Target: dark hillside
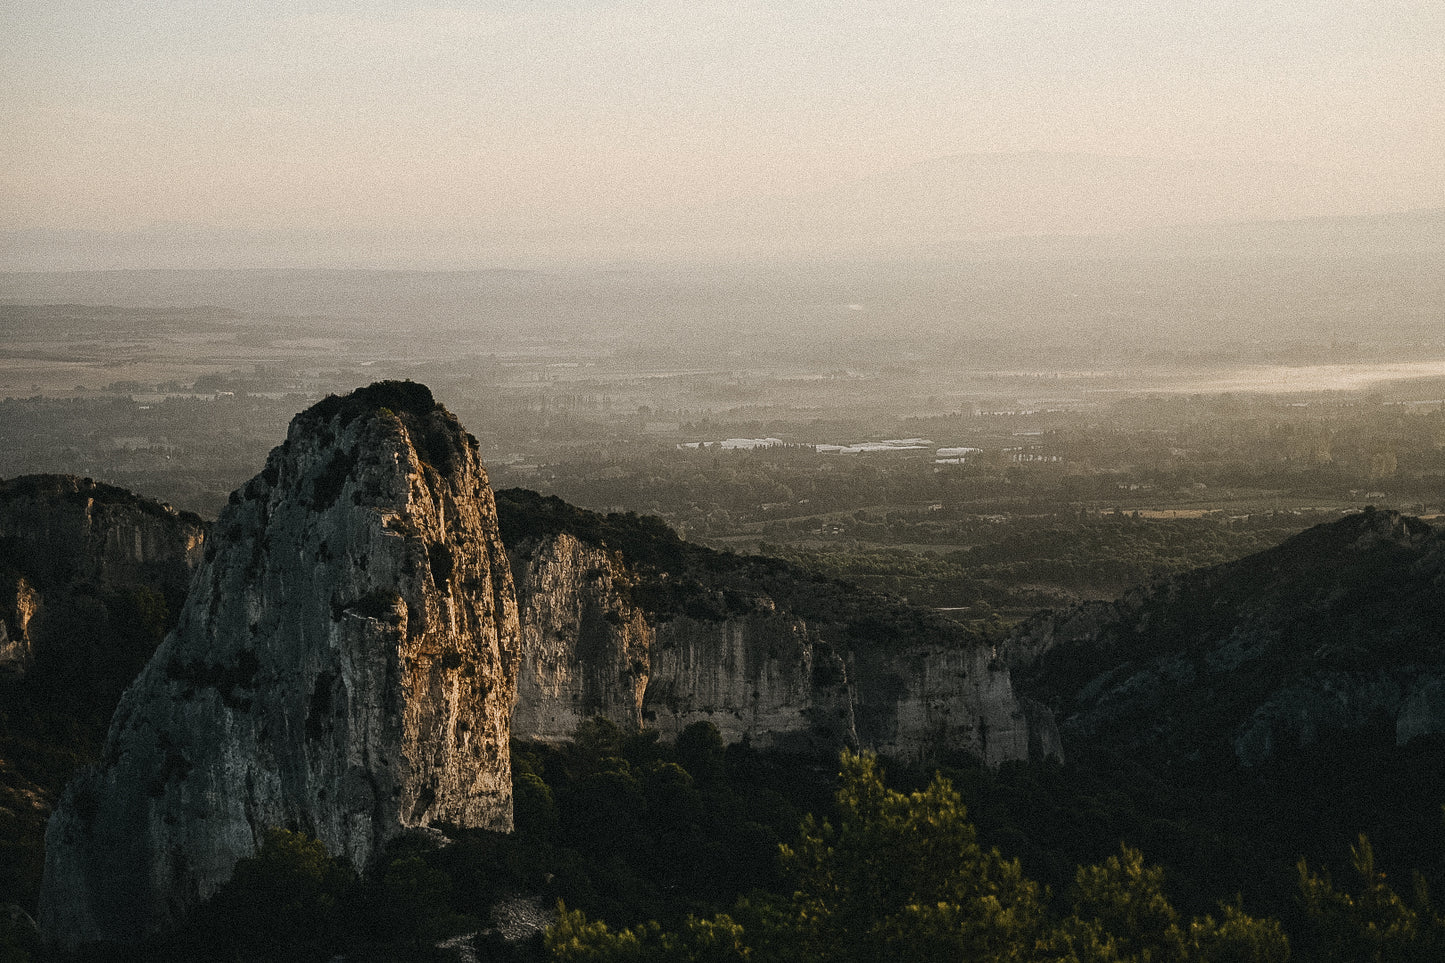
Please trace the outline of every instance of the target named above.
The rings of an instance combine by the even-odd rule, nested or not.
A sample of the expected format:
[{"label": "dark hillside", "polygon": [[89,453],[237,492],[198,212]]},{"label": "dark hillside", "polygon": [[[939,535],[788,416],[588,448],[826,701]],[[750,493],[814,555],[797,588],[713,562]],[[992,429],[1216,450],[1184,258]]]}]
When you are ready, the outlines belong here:
[{"label": "dark hillside", "polygon": [[57,796],[76,768],[97,754],[119,696],[147,660],[179,612],[206,531],[201,519],[112,485],[65,475],[32,475],[0,481],[0,904],[12,901],[31,906],[38,883],[44,825]]},{"label": "dark hillside", "polygon": [[1161,580],[1110,603],[1091,603],[1020,625],[1007,644],[1018,688],[1056,711],[1069,766],[1059,774],[1016,772],[977,776],[979,819],[1039,861],[1094,858],[1081,842],[1123,837],[1166,865],[1185,893],[1255,892],[1268,901],[1265,908],[1289,922],[1298,910],[1295,863],[1302,855],[1348,879],[1349,845],[1365,831],[1396,880],[1418,867],[1437,886],[1445,874],[1445,618],[1445,538],[1425,521],[1388,511],[1367,510],[1308,530],[1269,550],[1233,562]]},{"label": "dark hillside", "polygon": [[1164,580],[1111,603],[1085,606],[1023,625],[1011,642],[1019,685],[1060,712],[1066,740],[1142,752],[1172,762],[1234,754],[1245,766],[1310,745],[1326,734],[1388,725],[1402,742],[1445,728],[1437,691],[1445,678],[1445,541],[1428,523],[1393,512],[1368,510],[1327,525],[1316,526],[1270,550],[1234,562]]}]

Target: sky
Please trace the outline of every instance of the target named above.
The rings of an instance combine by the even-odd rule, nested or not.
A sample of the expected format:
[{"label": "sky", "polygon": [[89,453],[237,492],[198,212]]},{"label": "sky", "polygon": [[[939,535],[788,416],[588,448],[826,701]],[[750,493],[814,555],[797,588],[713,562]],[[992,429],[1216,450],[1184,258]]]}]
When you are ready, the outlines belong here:
[{"label": "sky", "polygon": [[1124,231],[1159,224],[1371,213],[1445,207],[1445,4],[1438,0],[1192,0],[974,0],[915,2],[481,0],[472,4],[5,0],[0,22],[0,269],[222,266],[492,267],[571,259],[871,255],[940,251],[968,236]]}]

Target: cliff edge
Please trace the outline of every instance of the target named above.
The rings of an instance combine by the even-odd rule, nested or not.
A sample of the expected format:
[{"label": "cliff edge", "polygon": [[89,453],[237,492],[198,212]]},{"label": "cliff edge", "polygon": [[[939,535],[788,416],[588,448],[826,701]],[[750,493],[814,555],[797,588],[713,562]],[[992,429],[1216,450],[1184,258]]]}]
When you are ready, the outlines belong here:
[{"label": "cliff edge", "polygon": [[104,940],[133,942],[170,924],[228,880],[236,860],[252,854],[266,828],[278,826],[306,831],[361,869],[400,830],[441,822],[501,830],[511,828],[509,717],[515,692],[519,631],[511,574],[498,536],[495,503],[473,439],[421,384],[385,382],[319,403],[293,419],[285,443],[272,451],[264,470],[234,494],[216,524],[176,627],[119,702],[100,763],[68,786],[48,827],[39,919],[47,938],[63,947]]}]

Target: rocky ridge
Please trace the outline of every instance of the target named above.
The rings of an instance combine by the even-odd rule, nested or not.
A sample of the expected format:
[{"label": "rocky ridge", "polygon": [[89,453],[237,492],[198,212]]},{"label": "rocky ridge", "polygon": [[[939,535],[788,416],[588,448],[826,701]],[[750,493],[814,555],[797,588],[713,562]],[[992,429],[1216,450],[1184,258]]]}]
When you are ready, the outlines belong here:
[{"label": "rocky ridge", "polygon": [[134,941],[173,922],[227,879],[236,860],[253,853],[263,832],[272,825],[304,830],[360,868],[401,830],[440,822],[504,830],[511,826],[508,726],[515,688],[519,631],[511,575],[497,534],[494,501],[473,440],[421,385],[384,383],[318,404],[297,417],[263,471],[234,494],[218,520],[177,625],[123,697],[114,717],[101,762],[69,785],[49,825],[39,923],[53,941],[70,946],[99,940]]},{"label": "rocky ridge", "polygon": [[[825,754],[854,745],[917,760],[945,750],[970,750],[990,763],[1058,752],[1049,712],[1014,696],[1008,667],[983,641],[928,611],[864,594],[771,559],[743,558],[688,545],[656,518],[596,515],[529,492],[492,493],[473,440],[420,384],[389,382],[325,400],[297,416],[261,473],[236,492],[212,528],[174,629],[120,700],[99,763],[69,785],[49,825],[39,921],[51,940],[67,947],[100,940],[133,942],[174,923],[219,887],[270,826],[304,831],[361,870],[403,829],[443,824],[507,830],[511,821],[509,737],[567,741],[585,719],[602,715],[630,732],[646,725],[671,738],[696,721],[712,722],[727,741]],[[143,544],[126,528],[93,547]]]},{"label": "rocky ridge", "polygon": [[864,747],[901,758],[922,759],[945,750],[970,750],[990,763],[1060,752],[1051,716],[1042,706],[1027,707],[1014,696],[1009,669],[988,646],[957,625],[928,612],[855,591],[769,558],[741,558],[685,543],[656,519],[621,515],[601,516],[525,490],[508,490],[497,497],[517,587],[524,640],[513,732],[516,737],[558,741],[570,738],[578,722],[598,714],[629,730],[643,724],[671,738],[693,722],[712,722],[727,741],[798,751],[832,752],[843,746]]},{"label": "rocky ridge", "polygon": [[1004,648],[1021,692],[1055,710],[1066,747],[1092,746],[1184,764],[1227,760],[1251,767],[1342,733],[1379,731],[1398,745],[1445,730],[1445,537],[1425,522],[1394,512],[1370,510],[1310,529],[1275,548],[1238,561],[1169,578],[1108,603],[1090,603],[1030,621],[1017,630]]}]

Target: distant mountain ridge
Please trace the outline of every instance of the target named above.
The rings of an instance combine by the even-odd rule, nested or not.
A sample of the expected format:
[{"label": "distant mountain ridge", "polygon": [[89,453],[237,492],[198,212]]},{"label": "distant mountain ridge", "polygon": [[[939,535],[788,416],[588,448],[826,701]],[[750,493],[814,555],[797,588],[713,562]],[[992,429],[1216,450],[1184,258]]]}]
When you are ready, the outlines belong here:
[{"label": "distant mountain ridge", "polygon": [[[221,269],[239,264],[284,268],[299,265],[370,266],[378,269],[488,271],[499,265],[569,269],[630,259],[640,263],[727,262],[795,256],[808,261],[833,257],[886,260],[957,255],[1015,237],[1051,241],[1198,226],[1382,216],[1441,205],[1445,195],[1424,176],[1399,184],[1344,174],[1325,165],[1286,164],[1253,157],[1169,157],[1036,150],[942,155],[813,188],[800,180],[710,203],[679,202],[611,210],[604,218],[576,212],[541,218],[525,217],[515,228],[482,235],[454,230],[372,231],[364,227],[332,230],[235,228],[185,222],[116,232],[42,229],[0,232],[0,270],[23,271],[166,268],[181,264]],[[525,274],[500,272],[494,281],[525,280]]]}]

